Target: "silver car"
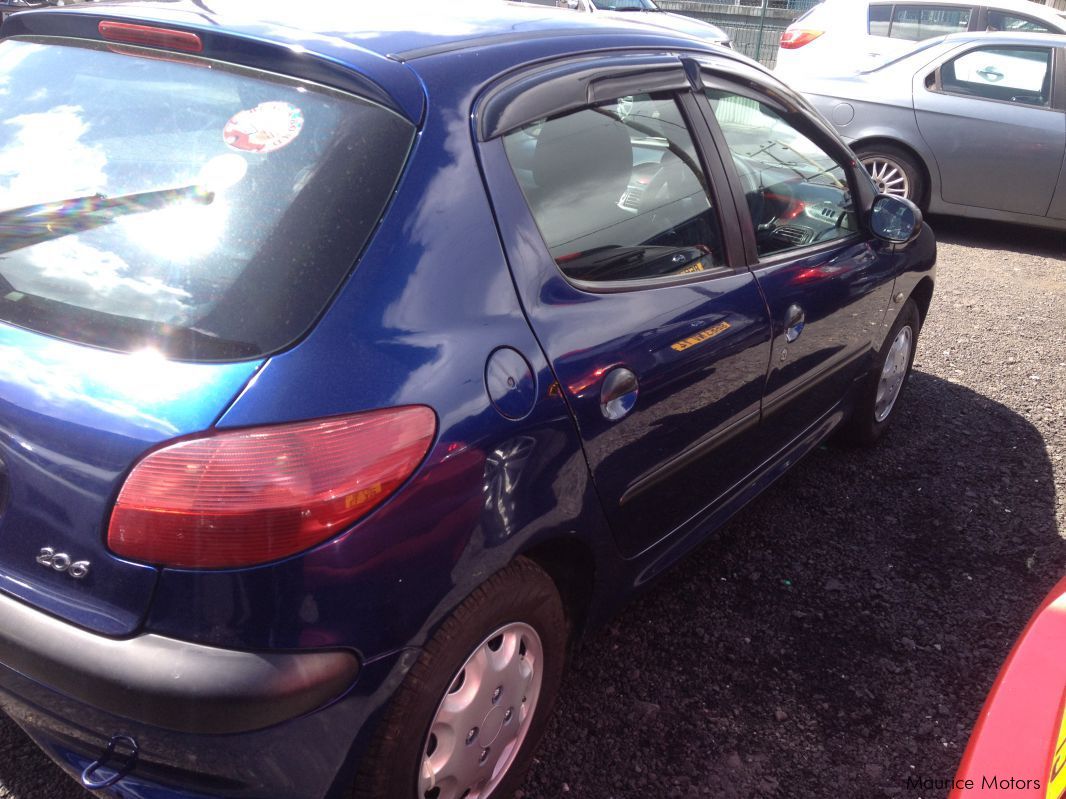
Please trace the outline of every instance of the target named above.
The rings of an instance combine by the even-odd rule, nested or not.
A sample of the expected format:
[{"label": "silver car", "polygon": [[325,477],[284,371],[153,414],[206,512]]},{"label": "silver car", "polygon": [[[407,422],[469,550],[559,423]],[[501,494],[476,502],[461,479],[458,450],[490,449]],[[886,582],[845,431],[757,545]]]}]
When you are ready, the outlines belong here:
[{"label": "silver car", "polygon": [[880,192],[908,197],[930,212],[1066,229],[1066,112],[1066,36],[1049,34],[981,32],[955,34],[922,43],[908,54],[874,69],[844,77],[799,79],[793,83],[841,133],[871,174]]},{"label": "silver car", "polygon": [[687,15],[668,12],[659,8],[653,0],[513,0],[530,4],[566,8],[579,12],[595,14],[600,20],[613,19],[622,19],[702,39],[708,42],[731,47],[729,35],[716,25]]}]

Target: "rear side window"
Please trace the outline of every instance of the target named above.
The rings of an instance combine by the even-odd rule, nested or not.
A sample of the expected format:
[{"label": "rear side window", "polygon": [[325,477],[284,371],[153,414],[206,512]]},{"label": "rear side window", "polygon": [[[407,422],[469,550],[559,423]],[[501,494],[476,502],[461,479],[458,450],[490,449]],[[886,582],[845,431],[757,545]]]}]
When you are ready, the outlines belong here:
[{"label": "rear side window", "polygon": [[889,35],[892,16],[892,5],[880,5],[872,4],[869,6],[868,27],[868,32],[870,35],[887,37]]},{"label": "rear side window", "polygon": [[965,31],[969,28],[970,17],[973,12],[973,8],[923,6],[901,6],[895,6],[890,29],[888,35],[892,38],[913,41],[919,41],[938,36]]},{"label": "rear side window", "polygon": [[539,122],[505,136],[505,150],[552,257],[565,275],[575,280],[600,283],[666,277],[704,272],[724,263],[720,229],[696,150],[675,100],[671,96],[644,95],[621,97],[612,102]]},{"label": "rear side window", "polygon": [[223,360],[256,357],[282,348],[301,335],[321,312],[360,253],[393,190],[411,144],[414,128],[399,116],[365,100],[312,85],[205,60],[123,47],[7,40],[0,49],[0,319],[53,336],[116,350],[155,349],[170,357],[191,360]]},{"label": "rear side window", "polygon": [[1060,32],[1048,25],[1028,17],[991,10],[987,11],[987,30],[992,31],[1025,32]]}]

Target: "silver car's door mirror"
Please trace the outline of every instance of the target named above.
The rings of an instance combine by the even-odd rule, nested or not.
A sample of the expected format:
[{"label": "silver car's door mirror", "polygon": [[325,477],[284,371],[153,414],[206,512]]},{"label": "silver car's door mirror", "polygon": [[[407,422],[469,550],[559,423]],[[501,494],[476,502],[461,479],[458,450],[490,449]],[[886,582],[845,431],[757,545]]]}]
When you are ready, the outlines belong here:
[{"label": "silver car's door mirror", "polygon": [[892,195],[879,195],[875,199],[870,212],[870,229],[876,236],[894,243],[905,243],[916,237],[921,229],[923,217],[920,209],[911,201],[901,197]]}]

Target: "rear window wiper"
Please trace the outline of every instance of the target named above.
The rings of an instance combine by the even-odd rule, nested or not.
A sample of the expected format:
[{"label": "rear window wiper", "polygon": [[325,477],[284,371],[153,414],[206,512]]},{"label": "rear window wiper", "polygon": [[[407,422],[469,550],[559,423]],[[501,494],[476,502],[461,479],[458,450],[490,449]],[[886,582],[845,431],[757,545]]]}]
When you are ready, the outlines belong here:
[{"label": "rear window wiper", "polygon": [[214,193],[196,185],[128,194],[111,197],[100,194],[70,198],[52,202],[25,206],[0,212],[0,253],[7,252],[103,226],[121,217],[165,208],[178,202],[186,201],[206,205],[214,201]]}]

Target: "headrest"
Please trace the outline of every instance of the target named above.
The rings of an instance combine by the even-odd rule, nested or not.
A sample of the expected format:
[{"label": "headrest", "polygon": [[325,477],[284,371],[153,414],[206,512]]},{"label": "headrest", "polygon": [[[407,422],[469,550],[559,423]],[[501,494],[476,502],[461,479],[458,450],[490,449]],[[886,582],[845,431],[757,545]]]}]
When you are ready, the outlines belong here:
[{"label": "headrest", "polygon": [[627,127],[606,111],[584,110],[545,123],[538,139],[533,161],[533,178],[541,193],[586,194],[592,189],[615,202],[627,188],[632,171],[632,149]]}]

